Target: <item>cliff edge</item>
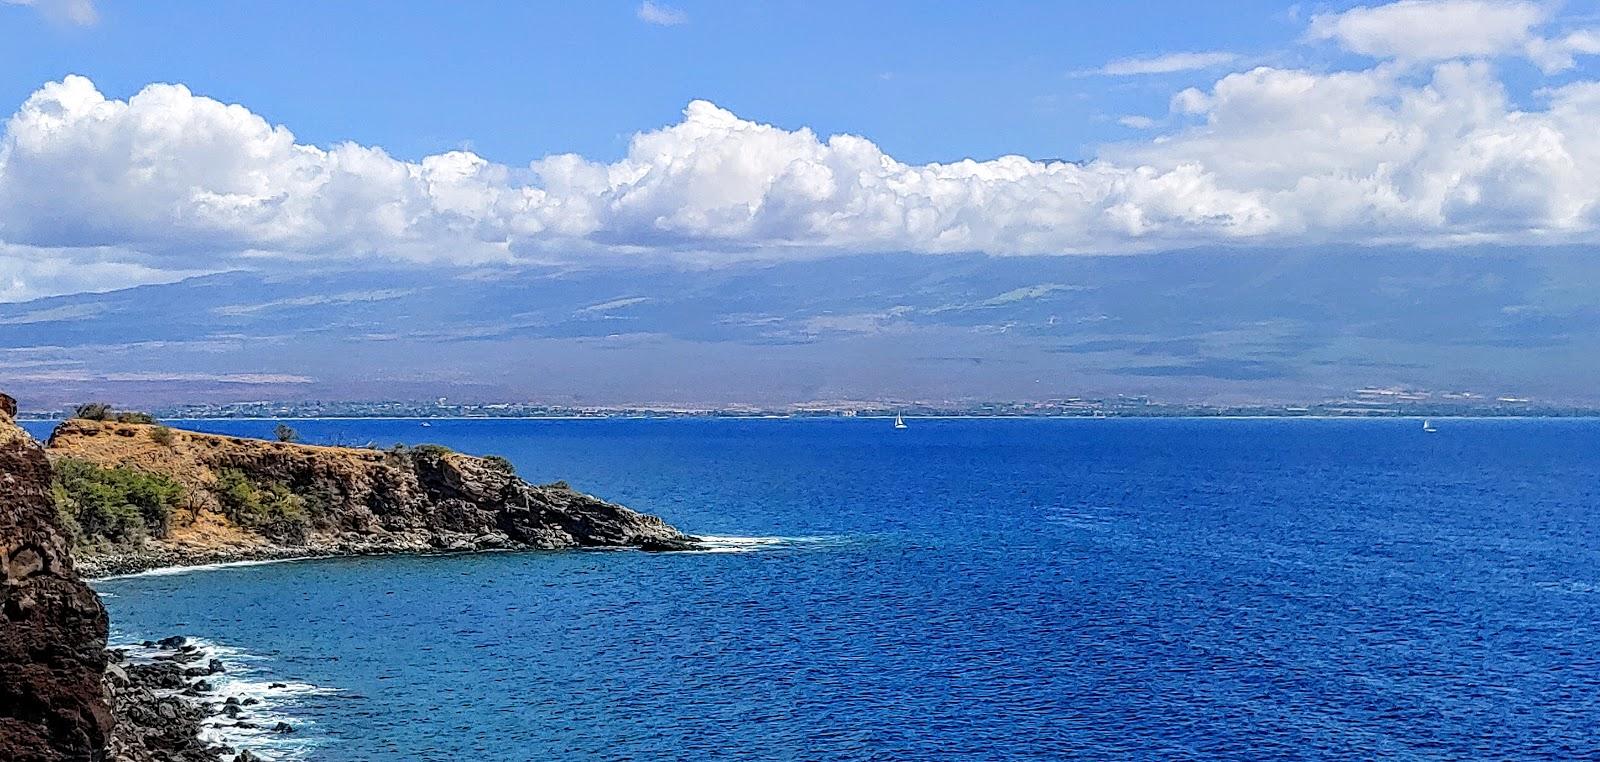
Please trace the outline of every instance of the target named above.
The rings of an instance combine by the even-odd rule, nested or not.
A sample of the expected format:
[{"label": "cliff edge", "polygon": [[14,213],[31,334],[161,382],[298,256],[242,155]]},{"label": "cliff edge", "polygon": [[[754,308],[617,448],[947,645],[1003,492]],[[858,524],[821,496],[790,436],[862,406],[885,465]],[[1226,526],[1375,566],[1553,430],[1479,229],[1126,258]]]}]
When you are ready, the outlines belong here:
[{"label": "cliff edge", "polygon": [[52,499],[50,466],[41,447],[14,423],[16,402],[0,393],[0,587],[0,700],[0,758],[12,762],[102,759],[113,720],[101,683],[106,664],[107,615],[95,593],[83,582],[75,568],[66,537],[58,530],[56,509]]},{"label": "cliff edge", "polygon": [[[697,542],[659,519],[573,490],[563,484],[533,485],[517,477],[506,460],[469,456],[436,446],[384,450],[306,445],[196,433],[150,424],[74,419],[61,423],[51,437],[47,450],[66,489],[57,491],[79,523],[78,563],[91,575],[123,573],[154,567],[304,556],[497,549],[550,549],[592,547],[633,547],[655,550],[693,550]],[[74,479],[99,480],[114,482],[153,477],[161,481],[127,488],[144,498],[143,516],[131,530],[93,511],[94,489],[83,490],[85,505],[74,505]]]}]

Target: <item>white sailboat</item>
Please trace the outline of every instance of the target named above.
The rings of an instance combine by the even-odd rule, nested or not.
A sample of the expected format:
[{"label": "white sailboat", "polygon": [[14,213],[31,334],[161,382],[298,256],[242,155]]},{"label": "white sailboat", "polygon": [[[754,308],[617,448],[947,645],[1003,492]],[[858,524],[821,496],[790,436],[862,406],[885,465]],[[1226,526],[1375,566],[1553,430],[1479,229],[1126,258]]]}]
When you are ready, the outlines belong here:
[{"label": "white sailboat", "polygon": [[894,429],[906,429],[907,425],[904,421],[901,415],[897,413],[894,424]]},{"label": "white sailboat", "polygon": [[1433,426],[1430,420],[1425,419],[1423,423],[1423,432],[1434,433],[1439,430]]}]

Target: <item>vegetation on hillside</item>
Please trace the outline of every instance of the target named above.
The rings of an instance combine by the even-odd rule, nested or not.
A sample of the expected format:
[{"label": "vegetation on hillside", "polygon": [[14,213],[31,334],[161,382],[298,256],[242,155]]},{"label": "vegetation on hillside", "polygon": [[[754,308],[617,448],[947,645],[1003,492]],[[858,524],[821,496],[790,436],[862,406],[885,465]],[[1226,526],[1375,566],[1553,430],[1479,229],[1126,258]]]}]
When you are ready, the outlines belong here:
[{"label": "vegetation on hillside", "polygon": [[[174,511],[189,504],[185,487],[168,476],[123,466],[108,468],[77,458],[60,458],[53,462],[52,494],[62,526],[75,547],[100,548],[136,545],[147,538],[163,538],[170,531]],[[314,500],[294,493],[287,484],[254,481],[239,469],[218,470],[214,494],[224,514],[234,522],[282,542],[304,542],[315,510]]]},{"label": "vegetation on hillside", "polygon": [[91,402],[78,405],[74,410],[72,417],[78,419],[137,424],[151,424],[156,423],[156,419],[150,414],[137,411],[118,411],[114,409],[108,403]]},{"label": "vegetation on hillside", "polygon": [[455,452],[452,449],[443,445],[428,443],[424,443],[411,448],[410,452],[413,457],[438,458],[443,458]]},{"label": "vegetation on hillside", "polygon": [[293,492],[288,485],[278,482],[257,483],[240,470],[231,468],[218,470],[216,492],[224,514],[241,526],[254,529],[276,540],[295,543],[304,542],[311,522],[312,506],[306,498]]},{"label": "vegetation on hillside", "polygon": [[[98,551],[137,545],[148,539],[169,538],[174,525],[183,526],[185,517],[197,517],[204,506],[217,508],[231,523],[286,545],[306,544],[312,529],[329,521],[330,510],[343,498],[315,479],[304,485],[291,476],[265,468],[200,466],[211,474],[198,473],[188,488],[174,477],[191,476],[168,470],[169,475],[133,466],[101,466],[90,460],[64,456],[54,459],[53,495],[63,526],[76,546]],[[411,446],[397,445],[385,454],[400,468],[435,467],[459,456],[454,450],[436,443]],[[196,448],[195,437],[157,424],[147,429],[150,442],[184,456]],[[121,421],[134,414],[118,412],[103,404],[81,405],[77,413],[90,420]],[[490,469],[514,478],[514,464],[497,455],[480,459]],[[292,428],[279,425],[278,441],[293,441],[299,438]],[[202,441],[213,445],[223,440],[216,438]],[[174,518],[179,507],[189,512]]]},{"label": "vegetation on hillside", "polygon": [[508,476],[516,476],[516,471],[514,464],[505,457],[496,455],[483,456],[482,460],[490,467]]},{"label": "vegetation on hillside", "polygon": [[150,537],[163,537],[170,527],[171,515],[185,497],[184,487],[168,477],[125,467],[105,468],[89,462],[72,458],[61,458],[53,464],[52,494],[63,526],[75,546],[126,545]]}]

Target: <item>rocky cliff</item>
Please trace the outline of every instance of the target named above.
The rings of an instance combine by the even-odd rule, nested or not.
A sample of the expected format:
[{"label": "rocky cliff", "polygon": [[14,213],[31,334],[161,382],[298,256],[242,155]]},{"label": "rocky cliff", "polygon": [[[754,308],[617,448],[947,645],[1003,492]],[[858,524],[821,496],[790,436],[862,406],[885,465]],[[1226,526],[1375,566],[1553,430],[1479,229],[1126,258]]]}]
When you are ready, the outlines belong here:
[{"label": "rocky cliff", "polygon": [[102,674],[106,666],[107,615],[94,592],[78,576],[65,539],[57,527],[49,464],[41,447],[12,421],[17,407],[11,397],[0,395],[0,736],[0,761],[102,759],[113,721],[108,702],[102,691]]},{"label": "rocky cliff", "polygon": [[61,471],[74,464],[160,475],[182,487],[159,531],[117,547],[85,545],[79,552],[79,564],[93,574],[119,573],[160,566],[300,556],[522,548],[635,547],[647,549],[692,549],[695,541],[659,519],[575,491],[562,484],[535,486],[516,477],[509,464],[499,459],[474,457],[436,447],[388,450],[315,446],[211,435],[144,424],[74,419],[62,423],[49,440],[48,453]]}]

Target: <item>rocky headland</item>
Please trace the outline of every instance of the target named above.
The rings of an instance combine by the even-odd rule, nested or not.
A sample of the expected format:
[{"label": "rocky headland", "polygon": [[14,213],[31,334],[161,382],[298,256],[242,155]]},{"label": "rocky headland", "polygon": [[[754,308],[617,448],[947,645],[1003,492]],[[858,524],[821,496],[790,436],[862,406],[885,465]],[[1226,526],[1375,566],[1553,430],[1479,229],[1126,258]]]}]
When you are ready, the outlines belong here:
[{"label": "rocky headland", "polygon": [[170,505],[137,536],[80,538],[76,561],[89,577],[122,574],[158,567],[283,558],[487,550],[632,547],[650,550],[694,550],[696,541],[659,519],[576,491],[563,484],[535,485],[518,478],[506,460],[467,455],[431,445],[387,450],[322,446],[212,435],[141,423],[72,419],[58,425],[46,448],[59,473],[70,476],[85,468],[128,471],[157,476],[172,485]]},{"label": "rocky headland", "polygon": [[696,550],[700,543],[658,519],[556,484],[535,485],[518,478],[504,459],[470,456],[435,446],[383,450],[319,446],[228,437],[172,429],[138,418],[65,421],[43,447],[14,423],[16,401],[0,393],[0,761],[90,760],[205,762],[262,760],[249,749],[232,749],[213,740],[228,729],[292,734],[287,723],[262,728],[248,698],[219,695],[212,681],[227,667],[182,637],[146,643],[134,650],[107,649],[107,613],[84,578],[171,566],[281,558],[424,552],[609,547],[667,550]]}]

